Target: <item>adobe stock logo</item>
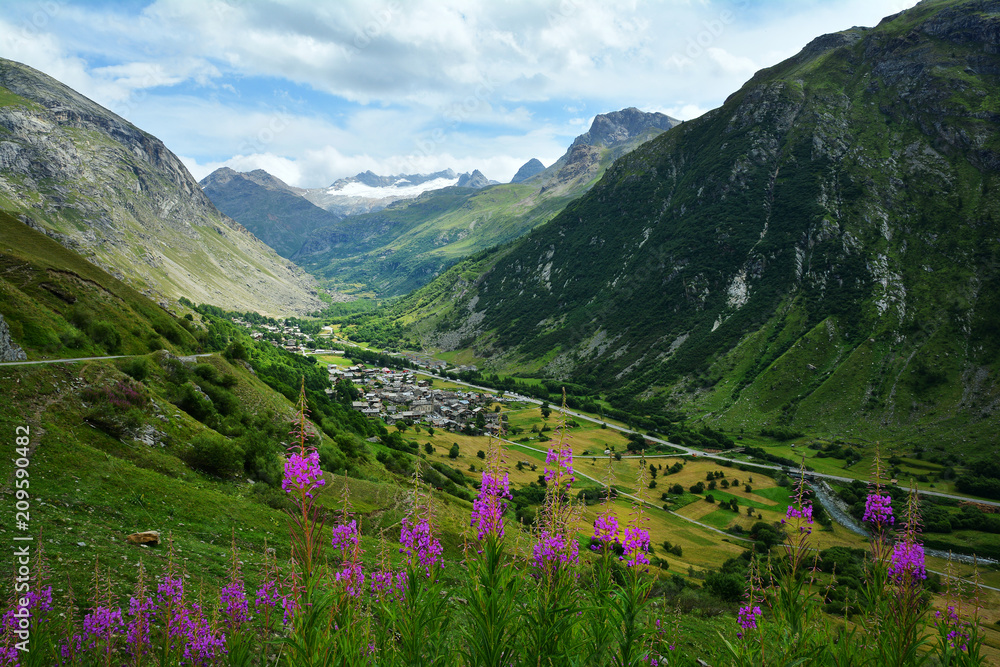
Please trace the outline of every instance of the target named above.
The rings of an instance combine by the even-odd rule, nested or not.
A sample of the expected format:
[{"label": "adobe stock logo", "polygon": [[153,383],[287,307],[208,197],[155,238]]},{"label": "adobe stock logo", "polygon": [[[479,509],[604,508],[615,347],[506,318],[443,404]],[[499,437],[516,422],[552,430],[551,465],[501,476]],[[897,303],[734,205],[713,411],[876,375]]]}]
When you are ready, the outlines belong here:
[{"label": "adobe stock logo", "polygon": [[745,9],[749,6],[749,0],[741,0],[733,4],[732,9],[721,10],[715,17],[701,21],[702,29],[694,35],[688,37],[683,55],[675,53],[672,60],[679,63],[688,64],[699,58],[721,38],[726,31],[727,27],[735,22],[739,11]]}]

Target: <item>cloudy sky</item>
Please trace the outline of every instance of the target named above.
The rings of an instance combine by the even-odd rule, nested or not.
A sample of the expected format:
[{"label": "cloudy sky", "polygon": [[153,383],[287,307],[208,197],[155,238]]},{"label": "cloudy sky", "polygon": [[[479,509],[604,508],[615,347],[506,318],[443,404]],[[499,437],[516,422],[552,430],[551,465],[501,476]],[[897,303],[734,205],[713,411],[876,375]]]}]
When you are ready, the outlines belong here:
[{"label": "cloudy sky", "polygon": [[547,165],[559,157],[596,114],[631,106],[687,120],[715,107],[759,69],[789,58],[815,36],[859,25],[873,26],[883,17],[914,5],[916,0],[556,0],[527,2],[487,0],[188,0],[125,1],[5,0],[0,5],[0,56],[29,64],[60,80],[162,139],[199,179],[223,164],[241,170],[263,168],[296,186],[319,187],[368,168],[380,174],[481,169],[488,177],[506,182],[526,160],[536,156]]}]

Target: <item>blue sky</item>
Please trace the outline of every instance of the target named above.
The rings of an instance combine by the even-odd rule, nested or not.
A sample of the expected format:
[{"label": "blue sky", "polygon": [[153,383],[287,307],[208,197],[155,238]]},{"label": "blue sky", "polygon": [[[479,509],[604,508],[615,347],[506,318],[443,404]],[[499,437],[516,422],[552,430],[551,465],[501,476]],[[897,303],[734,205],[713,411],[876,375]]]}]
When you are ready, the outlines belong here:
[{"label": "blue sky", "polygon": [[0,6],[0,56],[34,66],[104,105],[165,142],[199,179],[223,165],[240,170],[263,168],[297,187],[318,187],[367,169],[383,174],[480,169],[489,177],[506,182],[532,156],[551,164],[597,114],[630,106],[687,120],[719,105],[757,70],[793,55],[817,35],[876,22],[915,4],[915,0],[665,0],[659,2],[567,0],[521,2],[426,0],[158,0],[151,2],[71,2],[64,0],[5,0]]}]

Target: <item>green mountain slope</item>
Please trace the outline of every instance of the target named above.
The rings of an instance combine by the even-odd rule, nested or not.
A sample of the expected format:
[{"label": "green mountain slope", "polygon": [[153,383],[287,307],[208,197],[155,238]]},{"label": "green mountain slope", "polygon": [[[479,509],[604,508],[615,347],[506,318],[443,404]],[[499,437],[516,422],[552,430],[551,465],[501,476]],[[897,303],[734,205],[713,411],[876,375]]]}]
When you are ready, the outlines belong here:
[{"label": "green mountain slope", "polygon": [[998,99],[1000,2],[928,1],[877,26],[817,38],[800,55],[758,74],[720,108],[655,139],[617,161],[590,192],[517,243],[416,294],[397,312],[427,347],[448,350],[470,347],[494,368],[538,373],[602,388],[616,406],[653,414],[680,405],[700,411],[709,423],[735,429],[776,425],[876,437],[892,434],[924,440],[946,433],[958,441],[992,442],[1000,393],[995,379],[1000,351],[1000,240],[996,231],[1000,213],[1000,103]]},{"label": "green mountain slope", "polygon": [[338,288],[351,287],[372,291],[381,296],[401,295],[425,284],[461,258],[514,239],[556,215],[567,204],[592,186],[616,158],[678,123],[662,114],[627,109],[595,117],[590,131],[577,139],[567,153],[549,168],[521,182],[471,190],[467,188],[450,188],[429,192],[413,200],[398,202],[379,212],[349,217],[336,225],[315,231],[292,259],[322,281],[328,281]]},{"label": "green mountain slope", "polygon": [[70,358],[110,354],[141,354],[162,349],[183,353],[198,351],[199,344],[191,332],[191,322],[178,319],[130,287],[43,234],[0,211],[0,313],[8,325],[12,342],[24,350],[29,360],[44,358]]},{"label": "green mountain slope", "polygon": [[298,194],[289,186],[262,170],[257,170],[244,174],[228,168],[220,168],[199,182],[205,193],[222,212],[237,221],[283,257],[290,258],[302,245],[309,233],[316,229],[334,224],[342,217],[320,208]]},{"label": "green mountain slope", "polygon": [[320,306],[314,281],[238,224],[219,213],[178,158],[157,139],[45,74],[19,63],[0,59],[0,209],[15,213],[24,222],[89,257],[94,262],[160,302],[181,297],[241,310],[252,308],[273,314],[310,312]]}]

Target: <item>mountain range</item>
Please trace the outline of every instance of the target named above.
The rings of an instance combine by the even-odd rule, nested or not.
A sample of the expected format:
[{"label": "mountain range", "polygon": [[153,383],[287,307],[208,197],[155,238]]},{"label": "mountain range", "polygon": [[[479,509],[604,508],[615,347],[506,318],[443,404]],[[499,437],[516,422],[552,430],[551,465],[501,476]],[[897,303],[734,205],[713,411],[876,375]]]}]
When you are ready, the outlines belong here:
[{"label": "mountain range", "polygon": [[661,113],[647,113],[631,108],[596,116],[589,132],[577,138],[567,152],[551,166],[545,169],[538,160],[528,161],[510,184],[490,185],[478,189],[451,188],[429,191],[412,200],[399,201],[376,213],[348,217],[336,224],[311,232],[293,260],[325,283],[336,288],[369,292],[379,296],[399,296],[423,285],[460,260],[482,250],[511,241],[555,216],[568,203],[591,188],[613,161],[644,142],[675,126],[680,122]]},{"label": "mountain range", "polygon": [[719,108],[646,142],[614,163],[595,186],[550,221],[508,246],[467,261],[407,298],[395,313],[427,350],[461,351],[492,371],[563,379],[597,389],[632,414],[665,414],[681,406],[710,426],[731,429],[787,428],[877,438],[889,433],[923,442],[947,433],[956,445],[990,442],[996,430],[1000,397],[997,376],[1000,348],[1000,181],[1000,2],[931,2],[885,20],[873,29],[857,28],[817,38],[791,59],[758,73]]},{"label": "mountain range", "polygon": [[0,59],[0,209],[14,213],[24,224],[44,232],[164,304],[182,296],[239,310],[253,308],[272,313],[307,312],[321,305],[314,280],[231,219],[219,213],[178,158],[157,139],[43,73],[16,62]]}]

